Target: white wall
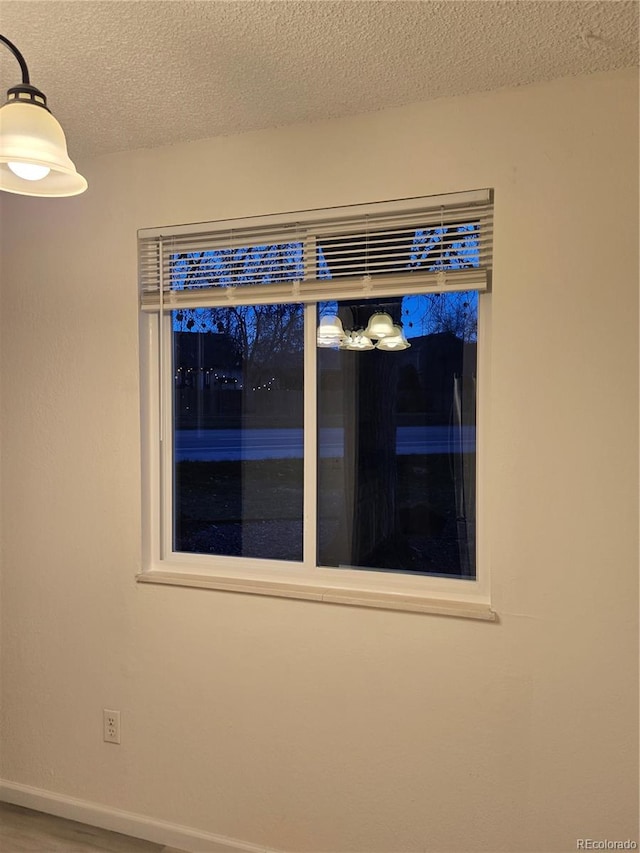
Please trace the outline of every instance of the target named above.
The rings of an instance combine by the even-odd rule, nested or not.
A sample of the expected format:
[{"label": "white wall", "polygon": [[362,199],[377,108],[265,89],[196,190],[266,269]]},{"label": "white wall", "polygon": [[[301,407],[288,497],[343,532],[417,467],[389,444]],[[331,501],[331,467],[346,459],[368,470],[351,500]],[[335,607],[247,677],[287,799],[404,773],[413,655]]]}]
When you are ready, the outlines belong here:
[{"label": "white wall", "polygon": [[[578,838],[638,839],[637,396],[638,271],[637,78],[631,70],[431,103],[347,119],[106,157],[80,165],[90,182],[86,196],[61,202],[4,196],[2,221],[3,695],[1,778],[284,850],[385,852],[570,851]],[[137,584],[140,547],[136,228],[472,189],[496,187],[496,222],[490,395],[486,522],[498,624]],[[101,743],[101,708],[122,709],[122,746]]]}]

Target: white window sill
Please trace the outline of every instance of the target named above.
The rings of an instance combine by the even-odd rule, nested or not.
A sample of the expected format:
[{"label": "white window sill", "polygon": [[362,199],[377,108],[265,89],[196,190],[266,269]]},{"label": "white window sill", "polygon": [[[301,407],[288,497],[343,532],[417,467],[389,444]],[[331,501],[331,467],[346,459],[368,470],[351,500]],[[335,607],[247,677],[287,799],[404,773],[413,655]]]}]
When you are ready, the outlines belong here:
[{"label": "white window sill", "polygon": [[383,590],[375,592],[364,590],[330,587],[305,583],[266,581],[244,578],[217,577],[209,574],[188,573],[183,572],[152,569],[137,574],[136,580],[141,583],[172,585],[267,596],[289,598],[362,607],[449,616],[486,621],[497,621],[497,614],[486,601],[473,601],[444,595],[438,597]]}]

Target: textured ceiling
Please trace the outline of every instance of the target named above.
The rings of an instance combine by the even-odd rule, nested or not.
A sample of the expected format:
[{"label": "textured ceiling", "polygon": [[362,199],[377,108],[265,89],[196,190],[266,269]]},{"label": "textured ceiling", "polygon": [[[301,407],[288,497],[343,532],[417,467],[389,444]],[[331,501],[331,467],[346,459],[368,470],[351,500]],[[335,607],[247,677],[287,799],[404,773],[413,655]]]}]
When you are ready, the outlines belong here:
[{"label": "textured ceiling", "polygon": [[[0,31],[19,47],[28,63],[33,83],[44,91],[54,113],[65,129],[72,158],[143,147],[366,112],[418,101],[631,66],[638,63],[638,2],[607,0],[603,2],[462,0],[405,2],[401,0],[268,0],[232,2],[172,0],[98,0],[1,0]],[[11,55],[0,45],[0,88],[5,89],[19,81],[19,67]]]}]

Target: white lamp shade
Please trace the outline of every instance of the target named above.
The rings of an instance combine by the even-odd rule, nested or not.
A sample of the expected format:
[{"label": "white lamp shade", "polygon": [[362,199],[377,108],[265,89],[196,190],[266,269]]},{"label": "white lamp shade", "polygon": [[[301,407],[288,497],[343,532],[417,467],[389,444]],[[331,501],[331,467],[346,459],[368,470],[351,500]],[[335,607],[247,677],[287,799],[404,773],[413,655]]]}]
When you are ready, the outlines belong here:
[{"label": "white lamp shade", "polygon": [[350,350],[365,351],[374,349],[374,345],[369,337],[361,330],[359,331],[354,331],[347,335],[346,339],[341,345],[342,348]]},{"label": "white lamp shade", "polygon": [[346,338],[340,318],[336,315],[326,315],[320,319],[320,323],[317,332],[317,345],[320,347],[328,347],[337,346]]},{"label": "white lamp shade", "polygon": [[[50,197],[61,197],[77,195],[87,190],[87,181],[76,170],[67,153],[65,135],[59,123],[49,111],[43,107],[32,103],[23,103],[10,101],[0,108],[0,190],[31,196]],[[29,180],[19,177],[9,168],[8,163],[23,164],[33,164],[49,168],[50,172],[41,180]]]},{"label": "white lamp shade", "polygon": [[365,335],[370,338],[377,339],[385,338],[393,333],[394,326],[391,316],[384,312],[379,313],[375,313],[370,317],[369,322],[365,331]]},{"label": "white lamp shade", "polygon": [[381,350],[394,351],[403,350],[411,346],[404,335],[401,328],[394,324],[392,334],[383,338],[377,343],[376,348]]}]

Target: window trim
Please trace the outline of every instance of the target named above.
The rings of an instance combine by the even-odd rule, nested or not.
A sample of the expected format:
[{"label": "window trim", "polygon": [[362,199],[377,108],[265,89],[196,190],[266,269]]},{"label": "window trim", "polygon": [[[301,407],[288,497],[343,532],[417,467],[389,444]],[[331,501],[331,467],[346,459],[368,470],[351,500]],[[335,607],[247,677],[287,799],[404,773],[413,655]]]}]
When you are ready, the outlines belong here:
[{"label": "window trim", "polygon": [[[498,618],[491,606],[485,516],[486,448],[489,390],[490,305],[479,287],[477,368],[478,384],[476,431],[476,578],[472,579],[317,567],[301,562],[289,563],[240,557],[215,556],[215,566],[210,556],[172,551],[171,498],[172,490],[163,484],[172,450],[171,406],[165,404],[172,394],[172,370],[166,370],[162,352],[167,336],[161,333],[159,317],[164,316],[165,329],[171,330],[170,299],[160,284],[159,310],[141,306],[140,319],[143,529],[142,546],[142,570],[135,576],[138,582],[299,599],[329,603],[494,621]],[[315,462],[317,447],[316,430],[304,429],[304,454],[314,463],[305,466],[303,524],[303,554],[315,553],[317,496]],[[313,371],[316,360],[315,323],[305,322],[305,372]],[[307,392],[304,397],[305,423],[315,423],[316,394]],[[411,292],[411,277],[397,276],[402,279],[405,293]],[[315,302],[306,299],[305,313],[315,312]],[[166,229],[146,229],[145,236]],[[465,288],[447,285],[446,291]],[[308,282],[317,288],[323,282]],[[201,292],[198,305],[204,305]]]},{"label": "window trim", "polygon": [[324,603],[448,616],[495,622],[498,616],[489,602],[473,599],[455,598],[450,594],[446,596],[411,594],[403,591],[381,590],[373,592],[363,589],[341,589],[334,586],[262,579],[258,580],[237,578],[229,579],[215,575],[177,571],[150,569],[137,575],[136,580],[141,583],[189,587],[281,598],[290,598]]}]

